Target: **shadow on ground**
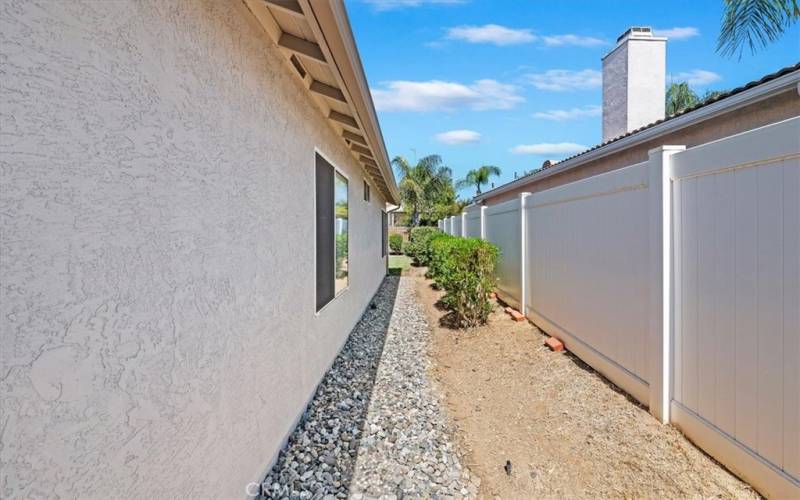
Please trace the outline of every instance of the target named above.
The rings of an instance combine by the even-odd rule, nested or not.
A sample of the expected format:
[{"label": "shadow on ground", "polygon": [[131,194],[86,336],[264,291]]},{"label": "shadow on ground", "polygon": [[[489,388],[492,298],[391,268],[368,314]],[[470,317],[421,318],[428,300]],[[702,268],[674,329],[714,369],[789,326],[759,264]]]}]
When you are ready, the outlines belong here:
[{"label": "shadow on ground", "polygon": [[320,384],[314,396],[271,471],[263,481],[260,498],[324,498],[329,495],[338,498],[346,498],[350,487],[365,421],[398,289],[400,277],[388,275],[362,317],[351,333],[342,350]]}]

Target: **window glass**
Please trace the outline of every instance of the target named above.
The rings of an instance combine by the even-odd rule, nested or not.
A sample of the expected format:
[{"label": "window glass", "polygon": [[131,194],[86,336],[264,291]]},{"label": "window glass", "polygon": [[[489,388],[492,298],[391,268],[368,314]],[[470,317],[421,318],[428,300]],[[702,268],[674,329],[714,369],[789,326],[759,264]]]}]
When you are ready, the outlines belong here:
[{"label": "window glass", "polygon": [[334,180],[335,246],[335,293],[338,294],[348,286],[349,258],[348,241],[349,231],[348,224],[349,220],[348,215],[348,180],[336,171]]}]

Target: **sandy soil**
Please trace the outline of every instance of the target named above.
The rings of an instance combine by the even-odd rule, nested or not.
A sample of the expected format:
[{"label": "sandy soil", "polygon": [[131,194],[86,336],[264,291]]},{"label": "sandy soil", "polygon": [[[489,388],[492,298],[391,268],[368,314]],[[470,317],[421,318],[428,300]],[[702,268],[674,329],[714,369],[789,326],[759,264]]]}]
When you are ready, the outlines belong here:
[{"label": "sandy soil", "polygon": [[[425,306],[432,332],[433,377],[446,399],[449,416],[455,423],[457,441],[466,453],[466,465],[481,478],[480,496],[486,498],[756,498],[758,494],[697,448],[673,427],[660,424],[641,406],[571,354],[553,353],[543,345],[544,336],[533,324],[513,322],[498,305],[486,326],[466,331],[453,330],[440,324],[445,313],[434,305],[441,296],[422,275],[424,269],[412,268],[410,274],[415,280],[418,297]],[[509,476],[503,467],[509,459],[513,472]]]}]

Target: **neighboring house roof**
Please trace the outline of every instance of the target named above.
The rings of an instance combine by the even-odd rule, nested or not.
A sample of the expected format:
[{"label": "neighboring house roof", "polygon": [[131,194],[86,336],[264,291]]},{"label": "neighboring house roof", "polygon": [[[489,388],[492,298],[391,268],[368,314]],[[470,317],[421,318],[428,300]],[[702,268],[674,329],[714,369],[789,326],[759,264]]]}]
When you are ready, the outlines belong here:
[{"label": "neighboring house roof", "polygon": [[800,86],[800,62],[767,75],[758,80],[750,82],[685,110],[589,148],[585,151],[555,163],[551,163],[529,174],[480,194],[474,198],[475,202],[497,195],[521,185],[526,184],[547,176],[573,168],[595,159],[649,140],[653,138],[733,110],[784,91],[793,86]]},{"label": "neighboring house roof", "polygon": [[247,6],[282,52],[287,63],[287,68],[301,79],[325,117],[389,202],[399,203],[400,195],[388,157],[372,99],[343,2],[339,0],[243,0]]}]

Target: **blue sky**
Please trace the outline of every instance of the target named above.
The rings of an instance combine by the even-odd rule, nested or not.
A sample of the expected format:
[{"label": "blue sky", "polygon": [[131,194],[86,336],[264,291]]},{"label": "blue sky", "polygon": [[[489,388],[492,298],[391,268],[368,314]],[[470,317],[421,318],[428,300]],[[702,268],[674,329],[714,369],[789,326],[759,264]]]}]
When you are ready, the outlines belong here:
[{"label": "blue sky", "polygon": [[[720,57],[714,50],[722,13],[723,0],[619,1],[587,1],[577,2],[506,0],[345,0],[390,156],[402,155],[411,160],[434,152],[441,155],[458,180],[470,169],[487,163],[501,166],[504,175],[494,181],[498,185],[511,180],[516,172],[538,168],[545,159],[559,159],[600,141],[601,59],[618,35],[631,26],[651,26],[670,38],[667,45],[667,74],[676,80],[688,80],[697,91],[733,88],[800,60],[800,27],[794,26],[781,40],[752,56],[746,51],[741,59]],[[462,190],[464,198],[474,191]]]}]

